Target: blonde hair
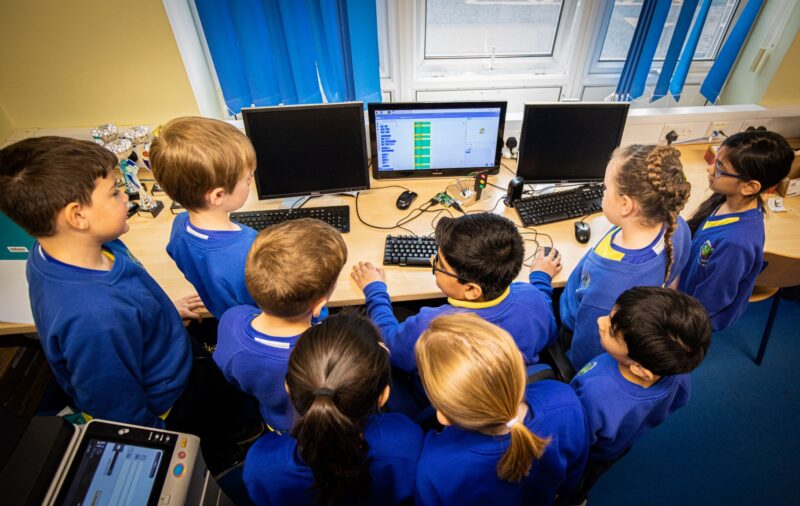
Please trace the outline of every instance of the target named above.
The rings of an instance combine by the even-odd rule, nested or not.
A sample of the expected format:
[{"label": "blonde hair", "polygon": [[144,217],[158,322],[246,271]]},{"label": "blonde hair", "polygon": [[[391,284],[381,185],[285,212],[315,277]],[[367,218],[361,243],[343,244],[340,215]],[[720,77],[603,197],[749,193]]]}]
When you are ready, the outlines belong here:
[{"label": "blonde hair", "polygon": [[244,174],[255,169],[256,163],[255,151],[249,139],[233,125],[219,120],[199,117],[180,117],[170,121],[161,127],[150,145],[149,155],[152,171],[161,186],[170,197],[192,211],[201,210],[206,207],[205,196],[207,192],[220,187],[230,194]]},{"label": "blonde hair", "polygon": [[256,238],[248,254],[245,267],[245,281],[247,289],[259,307],[266,313],[280,317],[291,317],[300,315],[309,310],[314,302],[330,294],[347,259],[347,246],[338,231],[320,220],[305,218],[285,222],[265,228]]},{"label": "blonde hair", "polygon": [[[492,435],[516,418],[519,405],[524,401],[527,376],[521,353],[507,332],[472,313],[458,313],[435,318],[415,346],[417,364],[424,388],[433,406],[454,424],[464,429]],[[497,473],[502,480],[516,482],[528,475],[534,460],[541,458],[549,441],[531,433],[521,419],[510,425],[511,442],[508,449],[498,462]]]},{"label": "blonde hair", "polygon": [[674,255],[672,238],[677,228],[677,217],[688,200],[691,187],[684,174],[679,151],[672,146],[638,145],[634,144],[625,148],[617,149],[613,156],[620,159],[619,168],[616,180],[620,194],[629,196],[638,202],[643,220],[648,226],[663,222],[667,225],[664,237],[667,261],[664,284],[669,282]]}]

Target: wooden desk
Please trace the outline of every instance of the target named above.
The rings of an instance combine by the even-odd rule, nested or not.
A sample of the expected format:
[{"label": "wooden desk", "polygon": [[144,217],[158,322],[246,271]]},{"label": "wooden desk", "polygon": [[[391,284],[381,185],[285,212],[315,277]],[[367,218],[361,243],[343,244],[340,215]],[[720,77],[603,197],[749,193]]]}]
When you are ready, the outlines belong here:
[{"label": "wooden desk", "polygon": [[[155,220],[136,216],[130,219],[130,231],[121,238],[173,300],[191,294],[195,291],[177,268],[165,250],[174,216],[169,212],[170,198],[159,196],[167,208]],[[356,215],[353,197],[327,195],[311,200],[306,206],[350,205],[351,232],[343,235],[348,247],[348,258],[330,302],[331,306],[364,304],[363,294],[350,279],[351,267],[360,260],[382,265],[385,237],[389,232],[395,235],[407,233],[401,230],[375,230],[361,223]],[[358,200],[361,216],[368,224],[391,226],[410,212],[395,208],[395,199],[402,192],[401,188],[379,188],[397,185],[416,191],[419,195],[411,207],[420,206],[452,182],[450,178],[372,181],[372,189],[362,193]],[[579,244],[574,238],[573,219],[537,227],[536,232],[549,235],[562,256],[564,269],[554,280],[554,286],[563,287],[573,267],[608,225],[601,213],[586,219],[592,223],[592,240],[586,245]],[[387,284],[392,298],[397,301],[426,299],[442,297],[429,268],[386,266]],[[797,256],[800,225],[800,198],[786,202],[792,212],[769,215],[766,222],[767,236],[765,250],[790,256]],[[706,145],[681,146],[683,165],[694,190],[682,215],[686,218],[709,193],[706,172],[707,165],[703,159]],[[481,201],[464,210],[491,210],[520,223],[516,211],[497,202],[505,195],[505,191],[489,186],[484,191]],[[297,199],[258,201],[254,184],[251,195],[242,210],[273,209],[291,204]],[[430,211],[404,226],[417,234],[433,233],[432,221],[437,214]],[[0,334],[34,332],[34,326],[0,323]],[[506,188],[513,174],[501,166],[500,174],[488,178],[490,183]],[[526,242],[526,257],[533,254],[535,247],[533,230],[523,231]],[[524,266],[517,280],[527,280],[529,269]],[[550,245],[548,238],[541,234],[538,241],[543,245]],[[514,170],[514,161],[504,160],[504,164]],[[454,217],[461,214],[451,210]]]}]

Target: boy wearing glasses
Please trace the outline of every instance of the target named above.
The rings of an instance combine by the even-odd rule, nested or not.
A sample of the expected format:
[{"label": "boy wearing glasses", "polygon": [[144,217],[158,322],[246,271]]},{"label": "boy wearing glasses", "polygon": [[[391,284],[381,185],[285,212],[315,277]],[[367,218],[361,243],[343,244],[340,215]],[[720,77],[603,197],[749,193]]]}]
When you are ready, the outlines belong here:
[{"label": "boy wearing glasses", "polygon": [[492,213],[466,214],[456,219],[444,218],[437,223],[435,234],[438,253],[431,261],[437,286],[448,298],[448,303],[438,307],[426,307],[400,324],[393,313],[383,270],[368,263],[361,262],[353,267],[352,278],[365,293],[368,316],[378,325],[390,350],[393,366],[410,373],[416,372],[414,349],[417,339],[427,328],[431,320],[444,313],[470,311],[508,331],[515,340],[523,355],[526,365],[538,363],[539,351],[555,342],[557,331],[551,303],[552,292],[551,278],[561,270],[560,260],[553,249],[547,257],[541,252],[537,255],[530,278],[531,283],[513,282],[521,270],[524,254],[523,240],[512,221]]},{"label": "boy wearing glasses", "polygon": [[312,318],[318,318],[334,289],[339,275],[347,259],[347,248],[339,232],[322,221],[306,218],[289,221],[266,228],[255,239],[246,260],[244,276],[247,289],[258,306],[242,305],[232,307],[223,314],[218,326],[218,342],[213,358],[229,382],[258,400],[262,417],[271,429],[280,432],[291,428],[294,416],[294,411],[284,385],[290,353],[301,334],[312,325]]}]

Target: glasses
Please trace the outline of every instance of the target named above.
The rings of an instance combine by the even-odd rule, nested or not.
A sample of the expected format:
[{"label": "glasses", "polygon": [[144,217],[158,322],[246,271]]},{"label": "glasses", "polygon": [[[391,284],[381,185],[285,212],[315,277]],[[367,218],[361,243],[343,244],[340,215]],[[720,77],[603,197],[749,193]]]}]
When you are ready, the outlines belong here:
[{"label": "glasses", "polygon": [[750,180],[743,176],[736,174],[724,171],[724,162],[718,158],[716,158],[714,164],[714,177],[718,178],[722,176],[726,176],[746,181]]},{"label": "glasses", "polygon": [[468,281],[462,277],[454,273],[438,267],[439,261],[438,253],[434,254],[430,260],[432,267],[432,273],[434,276],[436,272],[439,272],[457,279],[462,283],[467,283]]}]

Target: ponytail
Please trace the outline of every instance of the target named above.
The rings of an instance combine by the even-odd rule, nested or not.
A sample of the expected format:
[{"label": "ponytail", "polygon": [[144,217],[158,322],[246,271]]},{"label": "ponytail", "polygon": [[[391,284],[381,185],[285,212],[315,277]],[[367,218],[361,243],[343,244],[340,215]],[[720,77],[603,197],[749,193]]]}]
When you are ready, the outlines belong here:
[{"label": "ponytail", "polygon": [[349,312],[330,317],[306,331],[298,340],[290,357],[286,380],[292,403],[298,414],[291,435],[297,440],[299,457],[309,466],[313,474],[317,502],[325,505],[363,503],[368,502],[371,490],[368,456],[369,445],[363,436],[367,419],[377,411],[378,400],[389,383],[390,367],[388,352],[382,345],[379,332],[369,321]]},{"label": "ponytail", "polygon": [[510,427],[510,442],[508,448],[497,464],[497,477],[510,482],[518,482],[530,473],[534,460],[542,458],[550,439],[534,435],[516,415],[524,401],[527,376],[521,353],[513,339],[507,332],[472,313],[457,313],[438,317],[433,320],[417,342],[415,352],[421,380],[432,405],[454,424],[464,429],[490,435],[501,434]]},{"label": "ponytail", "polygon": [[510,446],[498,463],[497,468],[498,477],[508,482],[519,482],[529,474],[534,459],[541,459],[551,438],[544,439],[534,434],[522,423],[518,421],[511,425],[510,439]]},{"label": "ponytail", "polygon": [[687,222],[691,231],[693,237],[700,226],[717,208],[725,202],[726,198],[723,194],[714,193],[702,203],[701,203]]},{"label": "ponytail", "polygon": [[672,240],[677,227],[678,216],[688,200],[691,187],[684,174],[680,159],[680,152],[673,146],[631,145],[621,151],[622,162],[617,178],[620,193],[631,196],[639,203],[643,220],[649,224],[665,223],[664,241],[666,258],[664,285],[669,282],[674,261],[674,248]]}]

